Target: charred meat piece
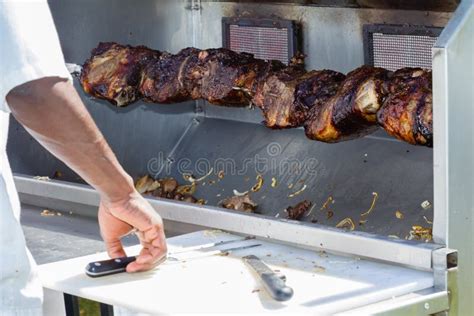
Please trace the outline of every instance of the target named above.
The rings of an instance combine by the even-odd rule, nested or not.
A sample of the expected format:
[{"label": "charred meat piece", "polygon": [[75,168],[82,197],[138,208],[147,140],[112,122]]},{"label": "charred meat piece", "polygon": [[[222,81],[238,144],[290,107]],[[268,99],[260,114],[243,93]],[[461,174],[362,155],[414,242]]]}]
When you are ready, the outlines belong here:
[{"label": "charred meat piece", "polygon": [[100,43],[98,47],[92,50],[92,56],[87,60],[83,66],[80,78],[82,86],[86,92],[96,97],[107,100],[112,103],[118,106],[125,106],[135,101],[141,97],[138,87],[142,77],[142,72],[145,65],[153,61],[158,59],[161,53],[142,46],[135,47],[122,45],[114,43]]},{"label": "charred meat piece", "polygon": [[432,91],[431,72],[418,68],[404,68],[395,72],[392,77],[389,86],[389,96],[380,110],[377,115],[378,122],[390,135],[407,142],[416,145],[422,145],[432,147],[433,141],[432,102]]},{"label": "charred meat piece", "polygon": [[300,69],[295,68],[297,67],[287,67],[279,61],[273,60],[267,62],[265,67],[260,70],[257,76],[254,84],[252,88],[252,104],[262,109],[264,102],[264,95],[263,93],[266,81],[269,77],[275,75],[279,73],[295,73],[297,72],[302,74],[304,71],[304,67],[299,67]]},{"label": "charred meat piece", "polygon": [[248,193],[246,194],[237,196],[233,196],[225,199],[219,203],[223,208],[236,210],[246,212],[250,212],[248,213],[255,211],[257,207],[257,204],[253,201],[251,199]]},{"label": "charred meat piece", "polygon": [[293,206],[291,206],[286,209],[287,215],[288,215],[288,219],[299,220],[300,220],[305,213],[311,208],[312,204],[313,203],[307,200],[305,200]]},{"label": "charred meat piece", "polygon": [[[142,80],[140,84],[140,91],[146,101],[158,103],[172,103],[185,101],[191,99],[193,86],[196,82],[185,76],[189,64],[197,61],[200,50],[193,48],[186,48],[175,54],[163,53],[160,58],[148,64],[145,68]],[[197,94],[196,98],[201,97]]]},{"label": "charred meat piece", "polygon": [[285,66],[284,64],[279,61],[273,60],[267,62],[267,66],[263,68],[256,80],[254,87],[253,94],[252,103],[258,107],[263,109],[266,94],[268,89],[266,86],[267,80],[272,77],[275,77],[279,80],[285,81],[290,81],[296,78],[305,74],[306,72],[304,68],[304,55],[297,53],[291,60],[289,65]]},{"label": "charred meat piece", "polygon": [[255,59],[252,54],[244,53],[239,53],[223,48],[211,49],[201,51],[199,55],[199,62],[193,73],[199,73],[201,78],[200,83],[200,92],[202,98],[213,104],[235,106],[244,106],[249,105],[254,90],[257,84],[257,80],[262,76],[269,67],[269,63],[263,60]]},{"label": "charred meat piece", "polygon": [[367,66],[363,66],[350,72],[342,83],[336,95],[320,106],[315,106],[310,110],[309,118],[305,124],[305,131],[308,138],[330,143],[353,139],[364,136],[373,132],[377,129],[376,120],[376,113],[382,105],[387,95],[387,82],[390,72],[384,69]]},{"label": "charred meat piece", "polygon": [[264,100],[260,102],[265,119],[264,123],[267,127],[274,128],[289,128],[302,126],[308,117],[309,110],[314,106],[320,106],[325,103],[328,99],[336,94],[337,90],[345,76],[338,72],[328,70],[304,72],[300,69],[291,66],[289,71],[283,71],[272,75],[267,78],[261,90],[257,92],[256,100]]}]

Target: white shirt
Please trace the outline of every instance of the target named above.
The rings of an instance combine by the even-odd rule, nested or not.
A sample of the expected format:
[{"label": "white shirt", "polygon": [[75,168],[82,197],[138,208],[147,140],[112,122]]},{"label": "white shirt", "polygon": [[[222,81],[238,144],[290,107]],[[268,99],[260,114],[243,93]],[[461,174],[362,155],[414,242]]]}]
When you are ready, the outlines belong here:
[{"label": "white shirt", "polygon": [[6,145],[8,129],[9,109],[5,98],[11,89],[26,82],[50,76],[58,76],[72,80],[66,68],[58,37],[47,2],[43,0],[32,0],[26,1],[16,0],[0,0],[0,315],[41,315],[42,293],[42,288],[35,271],[36,265],[25,245],[25,241],[19,221],[20,206],[6,154]]}]

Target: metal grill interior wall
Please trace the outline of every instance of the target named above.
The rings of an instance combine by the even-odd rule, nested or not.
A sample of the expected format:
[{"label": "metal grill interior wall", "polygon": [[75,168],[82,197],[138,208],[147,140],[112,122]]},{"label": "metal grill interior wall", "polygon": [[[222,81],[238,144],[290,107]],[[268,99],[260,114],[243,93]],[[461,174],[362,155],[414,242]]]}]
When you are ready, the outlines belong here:
[{"label": "metal grill interior wall", "polygon": [[[161,170],[159,177],[171,176],[183,182],[181,172],[185,169],[200,177],[210,167],[227,169],[222,180],[211,174],[197,189],[196,197],[203,198],[211,205],[216,205],[222,198],[233,195],[233,190],[245,191],[254,185],[257,173],[262,173],[265,182],[261,190],[252,195],[260,212],[271,217],[285,217],[284,208],[306,199],[316,204],[311,214],[303,220],[334,227],[342,218],[351,217],[359,230],[385,235],[406,236],[412,225],[428,226],[424,218],[432,219],[433,208],[423,209],[420,204],[425,200],[433,202],[433,149],[417,147],[391,139],[381,131],[362,139],[336,144],[326,144],[308,140],[301,129],[274,131],[261,126],[261,113],[257,110],[228,108],[209,105],[201,101],[167,105],[146,104],[142,102],[120,109],[85,95],[75,80],[82,98],[126,170],[135,177],[149,173],[156,174]],[[201,2],[199,10],[194,10],[187,1],[121,1],[119,6],[114,0],[94,1],[51,0],[50,5],[67,62],[82,64],[99,41],[114,41],[174,52],[189,45],[204,48],[222,46],[221,21],[222,16],[278,17],[301,22],[303,50],[307,56],[307,69],[331,69],[347,72],[363,64],[364,58],[362,34],[362,25],[369,23],[416,24],[443,27],[452,15],[448,12],[406,11],[249,3]],[[57,170],[62,172],[61,180],[77,182],[82,181],[63,164],[46,152],[12,118],[8,151],[14,173],[52,176]],[[358,225],[361,214],[371,206],[375,192],[379,195],[374,208],[363,225]],[[304,186],[306,190],[294,197],[287,197]],[[330,196],[333,200],[324,211],[320,210]],[[404,214],[404,219],[398,219],[394,214],[398,210]],[[279,183],[276,187],[271,187],[272,177]],[[333,216],[328,219],[327,208],[333,212]]]}]

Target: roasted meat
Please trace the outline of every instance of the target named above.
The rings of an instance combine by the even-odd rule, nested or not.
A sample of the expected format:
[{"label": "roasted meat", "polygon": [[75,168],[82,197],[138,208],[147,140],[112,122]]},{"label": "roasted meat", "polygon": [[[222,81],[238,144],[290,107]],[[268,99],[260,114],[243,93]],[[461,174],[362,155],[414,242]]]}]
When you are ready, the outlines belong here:
[{"label": "roasted meat", "polygon": [[432,92],[431,71],[427,71],[419,68],[406,68],[398,70],[394,73],[390,81],[389,88],[389,95],[384,104],[377,114],[378,123],[391,135],[397,138],[412,144],[432,147],[433,139],[432,116]]},{"label": "roasted meat", "polygon": [[219,105],[242,106],[253,104],[262,110],[266,127],[278,129],[304,126],[307,138],[332,143],[358,138],[371,133],[381,126],[391,135],[415,145],[432,146],[432,101],[431,72],[418,68],[405,68],[392,73],[385,69],[368,66],[363,66],[350,72],[345,76],[337,71],[325,70],[305,72],[304,67],[304,56],[298,53],[287,67],[280,62],[261,60],[248,53],[239,53],[223,48],[202,50],[190,47],[182,50],[176,54],[162,53],[142,46],[134,47],[111,43],[101,43],[92,52],[92,56],[84,63],[80,81],[85,91],[99,98],[105,99],[119,106],[124,106],[142,98],[146,101],[158,103],[172,103],[200,99]]},{"label": "roasted meat", "polygon": [[142,46],[135,47],[122,45],[114,43],[100,43],[98,47],[92,50],[92,55],[85,63],[81,72],[80,81],[85,91],[90,94],[101,99],[105,99],[118,106],[125,106],[137,100],[141,97],[138,87],[142,77],[143,67],[149,63],[159,58],[161,53]]},{"label": "roasted meat", "polygon": [[193,73],[201,73],[200,85],[201,97],[211,103],[220,105],[241,106],[249,105],[254,91],[258,83],[257,81],[264,76],[273,63],[254,58],[253,55],[245,53],[239,53],[224,48],[214,49],[203,50],[199,56],[200,61]]},{"label": "roasted meat", "polygon": [[336,94],[338,88],[345,76],[341,73],[329,70],[304,72],[304,70],[298,67],[290,67],[284,71],[277,72],[269,76],[259,88],[254,98],[254,102],[261,108],[265,118],[264,122],[267,127],[274,128],[286,128],[302,126],[306,120],[310,109],[314,106],[320,107],[323,104],[331,97]]},{"label": "roasted meat", "polygon": [[238,53],[224,48],[216,49],[200,50],[193,48],[187,48],[174,55],[165,53],[157,60],[146,66],[140,89],[146,101],[161,103],[171,103],[202,98],[213,104],[225,105],[244,106],[249,104],[251,97],[259,79],[263,77],[269,66],[275,64],[253,58],[252,54]]},{"label": "roasted meat", "polygon": [[[186,48],[175,54],[164,53],[157,59],[150,63],[145,67],[140,86],[140,91],[146,101],[158,103],[173,103],[180,102],[192,99],[192,94],[196,81],[186,72],[190,66],[198,61],[198,56],[201,50],[193,48]],[[201,96],[196,94],[194,98],[198,98]]]},{"label": "roasted meat", "polygon": [[333,143],[356,138],[364,136],[371,133],[377,129],[376,120],[376,113],[382,105],[387,95],[387,81],[390,73],[385,69],[367,66],[363,66],[350,72],[342,83],[336,95],[321,105],[312,107],[309,115],[309,119],[305,122],[305,131],[308,138],[325,142]]}]

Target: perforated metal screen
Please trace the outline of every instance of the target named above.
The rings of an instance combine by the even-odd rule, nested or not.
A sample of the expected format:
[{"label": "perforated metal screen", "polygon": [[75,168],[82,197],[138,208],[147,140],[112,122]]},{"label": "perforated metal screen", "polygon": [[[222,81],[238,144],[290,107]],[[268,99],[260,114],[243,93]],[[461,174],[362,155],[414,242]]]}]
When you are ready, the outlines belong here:
[{"label": "perforated metal screen", "polygon": [[371,25],[364,28],[365,35],[366,63],[372,65],[385,68],[390,70],[394,70],[405,67],[419,67],[429,69],[432,67],[432,49],[442,28],[431,28],[411,26],[403,26]]},{"label": "perforated metal screen", "polygon": [[278,60],[288,65],[290,58],[294,55],[295,49],[295,35],[292,21],[282,20],[275,21],[271,20],[243,19],[223,18],[223,46],[238,52],[245,52],[253,54],[257,58],[269,60]]},{"label": "perforated metal screen", "polygon": [[288,32],[286,29],[282,29],[259,27],[250,27],[234,25],[230,25],[230,49],[239,52],[248,52],[253,54],[256,58],[272,60],[279,60],[285,63],[288,63]]}]

